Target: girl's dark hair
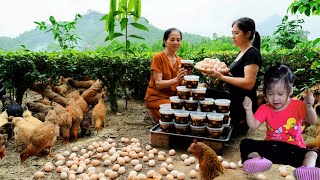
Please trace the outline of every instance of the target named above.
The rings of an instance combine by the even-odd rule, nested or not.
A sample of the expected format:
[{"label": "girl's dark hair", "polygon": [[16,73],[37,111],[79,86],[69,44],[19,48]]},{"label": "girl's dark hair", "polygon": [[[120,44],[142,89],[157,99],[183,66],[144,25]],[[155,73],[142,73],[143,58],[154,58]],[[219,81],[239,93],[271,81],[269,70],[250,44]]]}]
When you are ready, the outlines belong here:
[{"label": "girl's dark hair", "polygon": [[244,32],[244,34],[245,34],[250,31],[251,33],[249,40],[251,40],[253,39],[252,45],[258,49],[259,51],[260,49],[260,45],[261,41],[260,34],[256,31],[255,27],[255,23],[253,19],[246,17],[244,17],[237,20],[232,23],[232,28],[235,25],[237,25],[240,30]]},{"label": "girl's dark hair", "polygon": [[264,83],[263,92],[265,96],[268,89],[270,89],[277,83],[281,81],[282,82],[283,82],[288,94],[290,94],[292,90],[293,86],[293,82],[294,78],[293,74],[289,67],[285,65],[277,64],[279,65],[272,66],[265,72],[264,79]]},{"label": "girl's dark hair", "polygon": [[169,36],[170,35],[172,31],[177,31],[181,34],[180,35],[182,41],[182,33],[179,29],[175,28],[170,28],[166,30],[163,37],[163,45],[161,46],[166,47],[165,45],[165,41],[168,40]]}]

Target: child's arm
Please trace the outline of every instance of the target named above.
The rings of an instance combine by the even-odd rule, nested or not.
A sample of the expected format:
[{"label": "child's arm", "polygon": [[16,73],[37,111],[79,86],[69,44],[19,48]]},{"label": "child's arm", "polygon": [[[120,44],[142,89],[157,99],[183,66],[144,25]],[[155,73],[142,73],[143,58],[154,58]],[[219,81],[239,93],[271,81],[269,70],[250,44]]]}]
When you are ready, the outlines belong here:
[{"label": "child's arm", "polygon": [[308,93],[305,99],[306,109],[306,121],[310,124],[315,124],[317,121],[317,115],[313,107],[312,107],[314,103],[314,98],[312,92],[308,92]]},{"label": "child's arm", "polygon": [[243,102],[243,106],[246,112],[246,120],[248,125],[251,130],[255,130],[260,127],[261,123],[257,120],[254,118],[252,110],[252,102],[250,98],[246,96]]}]

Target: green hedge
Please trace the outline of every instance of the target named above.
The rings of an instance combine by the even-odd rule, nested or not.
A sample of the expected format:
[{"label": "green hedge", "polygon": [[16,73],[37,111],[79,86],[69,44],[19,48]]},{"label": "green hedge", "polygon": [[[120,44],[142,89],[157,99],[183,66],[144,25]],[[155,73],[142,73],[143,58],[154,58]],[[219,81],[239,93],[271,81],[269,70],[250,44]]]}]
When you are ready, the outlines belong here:
[{"label": "green hedge", "polygon": [[[148,84],[148,72],[153,53],[149,52],[126,58],[122,55],[104,54],[100,54],[96,52],[80,52],[76,51],[54,52],[50,53],[44,52],[18,51],[16,52],[0,52],[0,77],[7,88],[16,90],[16,100],[21,103],[25,91],[36,81],[47,81],[49,77],[57,81],[60,76],[71,77],[78,79],[85,77],[90,77],[96,79],[101,79],[105,84],[106,89],[111,105],[112,112],[116,112],[118,108],[116,101],[119,96],[129,95],[135,99],[142,101]],[[271,65],[275,64],[275,62],[280,62],[289,66],[296,72],[296,78],[295,85],[298,90],[315,82],[315,79],[319,82],[319,68],[313,69],[310,68],[314,59],[319,59],[319,53],[316,53],[312,61],[305,57],[306,51],[280,51],[276,53],[262,53],[264,65],[262,68],[262,72]],[[232,51],[226,51],[222,52],[213,52],[208,54],[194,55],[190,55],[184,59],[193,59],[197,62],[206,57],[216,57],[228,64],[236,58],[238,52]],[[194,73],[202,76],[199,72]]]}]

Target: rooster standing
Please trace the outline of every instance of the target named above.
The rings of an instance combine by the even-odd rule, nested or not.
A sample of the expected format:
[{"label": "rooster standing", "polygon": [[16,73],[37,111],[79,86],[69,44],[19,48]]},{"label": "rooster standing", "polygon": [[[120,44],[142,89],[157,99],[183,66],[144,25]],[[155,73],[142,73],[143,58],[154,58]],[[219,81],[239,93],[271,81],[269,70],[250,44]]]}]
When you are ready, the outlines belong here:
[{"label": "rooster standing", "polygon": [[224,169],[215,152],[215,151],[205,144],[201,142],[197,142],[196,138],[195,140],[194,138],[193,142],[188,149],[188,152],[190,152],[197,158],[199,162],[200,176],[202,180],[211,180],[220,175],[224,173]]}]

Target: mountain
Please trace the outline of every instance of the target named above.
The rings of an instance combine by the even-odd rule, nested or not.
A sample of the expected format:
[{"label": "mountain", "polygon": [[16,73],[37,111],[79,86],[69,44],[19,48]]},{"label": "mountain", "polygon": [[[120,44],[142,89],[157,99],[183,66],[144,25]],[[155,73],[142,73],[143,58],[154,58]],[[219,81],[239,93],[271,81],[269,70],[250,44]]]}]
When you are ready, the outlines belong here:
[{"label": "mountain", "polygon": [[[105,30],[105,21],[100,21],[100,19],[104,14],[93,11],[89,11],[76,23],[76,34],[83,40],[78,40],[78,50],[94,50],[100,46],[104,46],[110,43],[110,41],[104,41],[107,36],[107,32]],[[42,51],[47,50],[48,47],[51,47],[51,49],[58,48],[58,42],[53,40],[53,36],[51,32],[45,32],[38,29],[33,29],[33,30],[25,32],[16,38],[0,37],[0,49],[11,50],[17,50],[22,48],[21,45],[24,45],[27,49],[35,51]],[[148,23],[145,19],[141,18],[138,22],[148,27],[149,31],[143,31],[129,26],[128,30],[129,34],[135,34],[144,37],[145,41],[137,39],[130,39],[131,42],[144,42],[150,46],[162,40],[163,35],[164,31]],[[183,39],[189,42],[199,42],[204,39],[208,39],[209,38],[198,35],[193,34],[183,33]],[[124,38],[123,37],[114,39],[124,43]],[[120,31],[120,27],[116,27],[116,32]]]},{"label": "mountain", "polygon": [[268,36],[273,35],[277,28],[276,26],[280,25],[281,23],[282,17],[278,15],[273,15],[271,16],[265,20],[256,24],[257,31],[259,32],[261,36]]}]

